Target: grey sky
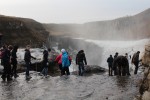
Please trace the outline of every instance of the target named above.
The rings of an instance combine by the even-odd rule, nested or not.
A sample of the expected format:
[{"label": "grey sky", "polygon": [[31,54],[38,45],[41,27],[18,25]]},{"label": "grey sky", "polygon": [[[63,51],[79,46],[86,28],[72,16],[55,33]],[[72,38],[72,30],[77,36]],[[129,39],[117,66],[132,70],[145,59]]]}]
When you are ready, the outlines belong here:
[{"label": "grey sky", "polygon": [[43,23],[81,23],[93,21],[108,20],[129,15],[134,15],[149,8],[150,8],[150,0],[0,0],[0,14],[4,15],[21,17],[30,18],[31,18]]}]

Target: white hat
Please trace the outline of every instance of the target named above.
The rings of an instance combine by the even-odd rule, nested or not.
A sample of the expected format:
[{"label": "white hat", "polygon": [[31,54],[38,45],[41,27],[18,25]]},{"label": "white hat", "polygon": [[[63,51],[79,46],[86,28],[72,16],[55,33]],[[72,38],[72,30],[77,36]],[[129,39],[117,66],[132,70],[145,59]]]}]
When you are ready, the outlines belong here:
[{"label": "white hat", "polygon": [[66,51],[65,49],[61,49],[61,51],[62,53]]}]

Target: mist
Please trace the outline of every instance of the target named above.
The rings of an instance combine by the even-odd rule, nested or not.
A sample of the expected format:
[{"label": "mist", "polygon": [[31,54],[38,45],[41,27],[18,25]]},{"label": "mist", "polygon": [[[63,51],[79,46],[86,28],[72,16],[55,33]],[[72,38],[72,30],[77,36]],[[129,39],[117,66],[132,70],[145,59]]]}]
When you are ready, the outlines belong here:
[{"label": "mist", "polygon": [[134,52],[141,51],[141,58],[143,54],[145,46],[149,41],[150,36],[149,31],[150,33],[150,9],[148,9],[136,15],[123,17],[116,19],[112,20],[102,21],[90,22],[82,24],[44,24],[45,28],[49,31],[52,36],[54,36],[58,43],[61,44],[61,48],[65,48],[66,49],[71,48],[72,51],[77,51],[73,54],[76,55],[78,51],[83,49],[85,52],[87,59],[88,63],[94,65],[98,65],[104,67],[108,66],[106,61],[110,54],[114,56],[114,55],[117,51],[121,55],[125,55],[125,53],[129,53],[132,56]]}]

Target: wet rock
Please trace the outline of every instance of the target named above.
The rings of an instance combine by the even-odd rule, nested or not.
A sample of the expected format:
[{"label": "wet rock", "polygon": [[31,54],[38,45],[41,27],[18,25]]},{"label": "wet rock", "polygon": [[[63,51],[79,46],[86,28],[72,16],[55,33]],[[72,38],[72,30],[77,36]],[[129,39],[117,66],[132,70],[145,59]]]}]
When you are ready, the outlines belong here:
[{"label": "wet rock", "polygon": [[106,69],[101,67],[97,65],[86,65],[85,68],[85,73],[96,73],[105,72],[106,70]]}]

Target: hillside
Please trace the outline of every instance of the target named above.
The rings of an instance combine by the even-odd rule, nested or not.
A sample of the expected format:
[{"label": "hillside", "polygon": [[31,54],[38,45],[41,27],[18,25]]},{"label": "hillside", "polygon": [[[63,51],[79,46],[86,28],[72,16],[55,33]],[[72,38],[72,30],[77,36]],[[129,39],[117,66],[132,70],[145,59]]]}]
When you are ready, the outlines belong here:
[{"label": "hillside", "polygon": [[132,16],[128,16],[120,18],[119,18],[112,20],[102,21],[90,22],[82,24],[44,24],[44,27],[54,35],[71,35],[79,37],[79,36],[96,39],[104,39],[125,40],[130,39],[128,40],[137,39],[149,38],[150,36],[150,9],[148,9],[136,15]]},{"label": "hillside", "polygon": [[46,41],[46,37],[48,36],[48,33],[43,26],[43,25],[35,21],[35,20],[24,18],[13,17],[0,15],[0,32],[3,36],[2,41],[3,45],[4,43],[8,44],[12,44],[12,45],[16,44],[20,46],[24,46],[28,44],[35,45],[33,46],[38,45],[36,46],[42,45],[42,43]]}]

